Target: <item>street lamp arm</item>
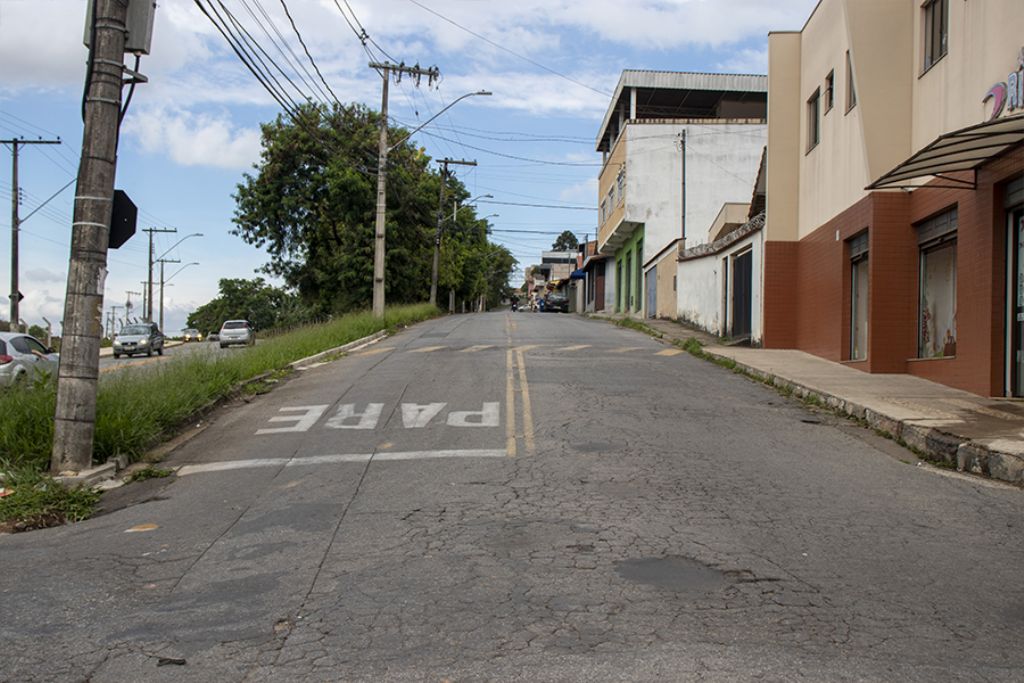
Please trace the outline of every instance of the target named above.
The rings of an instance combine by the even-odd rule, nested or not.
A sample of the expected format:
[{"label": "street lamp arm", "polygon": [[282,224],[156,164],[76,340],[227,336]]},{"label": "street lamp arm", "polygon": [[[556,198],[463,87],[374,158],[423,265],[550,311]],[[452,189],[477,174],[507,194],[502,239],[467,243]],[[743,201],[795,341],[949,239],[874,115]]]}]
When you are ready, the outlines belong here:
[{"label": "street lamp arm", "polygon": [[388,147],[387,150],[389,153],[410,139],[414,135],[432,122],[456,104],[462,100],[474,96],[491,96],[493,92],[482,90],[477,92],[467,93],[459,97],[440,110],[433,116],[416,128],[410,132],[400,140]]},{"label": "street lamp arm", "polygon": [[184,265],[163,281],[165,285],[178,274],[190,266],[196,266],[201,264],[198,262],[193,262]]},{"label": "street lamp arm", "polygon": [[184,241],[192,237],[201,237],[205,236],[201,233],[192,233],[183,237],[177,241],[173,246],[168,249],[159,257],[154,261],[158,261],[169,253]]}]

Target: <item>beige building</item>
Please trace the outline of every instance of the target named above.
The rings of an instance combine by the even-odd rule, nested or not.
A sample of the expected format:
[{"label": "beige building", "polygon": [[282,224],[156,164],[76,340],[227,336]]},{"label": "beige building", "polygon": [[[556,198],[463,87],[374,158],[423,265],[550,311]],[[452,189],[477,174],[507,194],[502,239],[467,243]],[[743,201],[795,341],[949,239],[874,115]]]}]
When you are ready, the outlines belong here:
[{"label": "beige building", "polygon": [[1024,395],[1024,91],[1024,1],[1013,0],[821,0],[802,30],[769,35],[769,119],[763,303],[764,344],[770,347],[799,348],[871,372],[907,372],[986,395]]}]

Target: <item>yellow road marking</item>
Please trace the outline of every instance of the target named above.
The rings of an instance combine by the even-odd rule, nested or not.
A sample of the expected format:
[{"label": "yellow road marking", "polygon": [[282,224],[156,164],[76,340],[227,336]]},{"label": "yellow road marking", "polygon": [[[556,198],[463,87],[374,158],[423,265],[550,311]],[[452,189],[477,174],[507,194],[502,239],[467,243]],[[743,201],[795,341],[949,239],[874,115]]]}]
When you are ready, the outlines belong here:
[{"label": "yellow road marking", "polygon": [[490,348],[494,348],[494,345],[474,345],[474,346],[461,350],[462,353],[472,353]]},{"label": "yellow road marking", "polygon": [[673,356],[678,355],[685,352],[680,349],[666,349],[656,353],[655,355],[660,356]]},{"label": "yellow road marking", "polygon": [[415,349],[408,351],[411,353],[426,353],[435,351],[440,350],[446,348],[445,346],[428,346]]},{"label": "yellow road marking", "polygon": [[610,353],[624,353],[641,349],[643,347],[628,346],[630,347],[623,347],[616,349],[611,350]]},{"label": "yellow road marking", "polygon": [[515,347],[515,352],[519,353],[539,348],[540,345],[534,344],[532,345],[526,345]]},{"label": "yellow road marking", "polygon": [[518,363],[518,370],[522,400],[523,412],[523,433],[526,449],[529,455],[535,454],[534,428],[531,404],[527,379],[524,357],[521,350],[516,350],[516,356]]},{"label": "yellow road marking", "polygon": [[511,349],[508,349],[506,355],[506,440],[507,444],[506,449],[509,457],[515,457],[517,452],[516,431],[515,398],[513,364],[513,353]]},{"label": "yellow road marking", "polygon": [[155,524],[149,523],[147,524],[141,524],[137,525],[125,530],[124,533],[134,533],[151,531],[160,528]]},{"label": "yellow road marking", "polygon": [[591,345],[587,344],[580,344],[578,345],[569,346],[563,348],[562,351],[576,351],[584,349],[591,348]]}]

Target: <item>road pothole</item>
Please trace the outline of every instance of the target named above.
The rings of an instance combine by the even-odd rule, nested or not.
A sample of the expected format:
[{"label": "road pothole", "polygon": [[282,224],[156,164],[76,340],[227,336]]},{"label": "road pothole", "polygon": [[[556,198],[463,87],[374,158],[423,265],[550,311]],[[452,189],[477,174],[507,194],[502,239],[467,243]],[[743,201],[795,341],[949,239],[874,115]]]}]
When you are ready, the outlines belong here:
[{"label": "road pothole", "polygon": [[722,572],[692,559],[680,556],[667,556],[655,558],[640,558],[623,560],[616,563],[616,571],[624,579],[676,592],[697,595],[709,593],[722,589],[732,583],[728,576]]}]

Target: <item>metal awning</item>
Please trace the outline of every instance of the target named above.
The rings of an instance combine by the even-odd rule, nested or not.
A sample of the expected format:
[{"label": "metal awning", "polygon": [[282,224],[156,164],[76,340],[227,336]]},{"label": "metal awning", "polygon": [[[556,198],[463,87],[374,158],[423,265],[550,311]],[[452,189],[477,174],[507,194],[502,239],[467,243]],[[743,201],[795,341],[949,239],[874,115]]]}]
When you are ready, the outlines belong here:
[{"label": "metal awning", "polygon": [[868,186],[867,190],[923,187],[923,183],[914,184],[907,182],[931,176],[940,179],[945,184],[932,184],[928,187],[941,187],[957,189],[976,189],[975,179],[965,180],[945,175],[952,172],[973,171],[981,165],[1024,141],[1024,113],[989,121],[944,134]]}]

